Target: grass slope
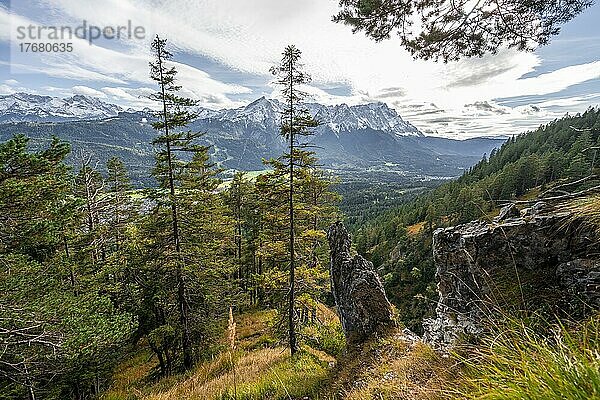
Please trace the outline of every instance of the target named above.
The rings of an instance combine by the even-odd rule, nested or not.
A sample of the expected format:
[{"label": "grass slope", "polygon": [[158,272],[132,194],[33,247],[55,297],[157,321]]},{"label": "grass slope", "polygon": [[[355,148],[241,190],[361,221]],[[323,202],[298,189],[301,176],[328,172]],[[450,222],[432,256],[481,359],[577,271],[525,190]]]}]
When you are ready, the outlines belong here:
[{"label": "grass slope", "polygon": [[147,352],[141,351],[116,369],[112,388],[101,398],[105,400],[248,399],[382,400],[485,399],[519,400],[524,399],[585,399],[600,398],[600,314],[580,323],[549,323],[515,320],[497,324],[497,329],[481,337],[477,344],[462,347],[456,353],[443,355],[422,342],[408,340],[399,329],[394,329],[385,336],[372,338],[360,348],[345,352],[336,358],[322,350],[304,345],[300,355],[291,360],[288,350],[276,344],[269,328],[274,316],[272,311],[251,312],[238,317],[238,350],[235,355],[235,374],[227,350],[203,362],[187,374],[169,377],[157,381],[150,378],[156,363]]}]

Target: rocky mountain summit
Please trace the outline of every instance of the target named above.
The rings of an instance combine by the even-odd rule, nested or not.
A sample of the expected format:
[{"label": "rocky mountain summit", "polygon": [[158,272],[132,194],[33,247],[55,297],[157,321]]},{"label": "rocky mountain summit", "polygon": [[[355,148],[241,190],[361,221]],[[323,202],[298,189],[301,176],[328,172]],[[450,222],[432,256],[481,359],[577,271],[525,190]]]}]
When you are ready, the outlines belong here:
[{"label": "rocky mountain summit", "polygon": [[96,120],[116,116],[121,112],[125,111],[123,108],[117,105],[104,102],[97,98],[83,95],[77,95],[62,99],[57,97],[47,96],[43,96],[25,93],[16,93],[14,94],[0,96],[0,123],[13,122],[59,122],[81,120]]},{"label": "rocky mountain summit", "polygon": [[[132,109],[125,109],[118,105],[109,103],[92,96],[79,95],[63,98],[25,93],[19,93],[0,96],[0,122],[54,122],[94,120],[118,116],[121,112],[136,112]],[[381,102],[350,106],[346,104],[334,105],[326,105],[315,103],[306,103],[307,107],[311,113],[321,124],[316,130],[317,135],[329,131],[339,133],[370,129],[389,133],[394,136],[423,136],[419,130],[400,116],[397,112]],[[203,121],[208,124],[218,121],[240,123],[247,127],[252,126],[256,129],[271,130],[277,131],[284,105],[279,100],[262,97],[247,105],[238,108],[215,110],[199,107],[194,110],[198,113],[197,121]],[[151,118],[151,109],[137,111]]]},{"label": "rocky mountain summit", "polygon": [[[340,173],[348,174],[351,179],[374,179],[386,174],[397,179],[412,179],[425,180],[458,176],[504,142],[500,139],[471,139],[462,141],[423,136],[416,127],[406,121],[393,109],[382,103],[373,103],[351,106],[344,104],[334,106],[310,103],[306,106],[321,124],[307,140],[316,153],[322,166]],[[69,142],[75,151],[84,150],[103,164],[113,155],[123,159],[136,185],[145,186],[153,183],[146,178],[154,162],[152,141],[157,135],[151,124],[154,118],[150,110],[132,111],[86,96],[75,96],[66,99],[18,93],[10,96],[0,96],[0,140],[6,140],[16,134],[24,134],[32,139],[32,143],[39,145],[48,142],[54,135]],[[189,126],[193,131],[205,133],[199,140],[201,144],[210,146],[211,160],[224,170],[265,170],[264,160],[278,157],[287,150],[285,139],[280,134],[279,126],[283,105],[279,101],[262,97],[245,106],[233,109],[213,110],[197,107],[198,118]]]},{"label": "rocky mountain summit", "polygon": [[435,318],[424,321],[425,340],[443,346],[451,344],[459,337],[479,334],[485,326],[483,322],[493,317],[500,310],[505,313],[511,310],[538,310],[553,315],[583,316],[591,310],[600,308],[600,243],[593,229],[571,216],[570,212],[552,208],[543,203],[538,203],[531,207],[519,211],[514,204],[506,206],[492,223],[480,221],[438,230],[434,233],[433,246],[439,297]]},{"label": "rocky mountain summit", "polygon": [[[393,109],[381,102],[356,105],[325,105],[317,103],[307,103],[306,106],[311,114],[321,124],[316,130],[317,135],[326,131],[338,133],[369,129],[387,132],[396,136],[424,136],[417,128],[405,120]],[[245,122],[245,125],[256,124],[264,129],[277,129],[281,114],[284,108],[284,104],[275,99],[268,99],[264,96],[245,106],[233,109],[213,110],[198,107],[198,120]]]}]

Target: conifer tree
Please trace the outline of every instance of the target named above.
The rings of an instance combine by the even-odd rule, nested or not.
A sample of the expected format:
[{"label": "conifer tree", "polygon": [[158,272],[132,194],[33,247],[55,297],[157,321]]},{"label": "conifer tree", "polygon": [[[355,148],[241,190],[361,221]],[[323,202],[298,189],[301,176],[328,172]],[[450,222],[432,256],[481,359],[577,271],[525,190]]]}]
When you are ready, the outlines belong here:
[{"label": "conifer tree", "polygon": [[182,257],[180,222],[178,214],[178,198],[176,190],[177,172],[184,167],[185,162],[176,156],[177,152],[192,153],[204,151],[204,147],[192,143],[199,135],[183,129],[197,116],[189,111],[189,107],[196,105],[195,101],[182,97],[177,94],[182,87],[176,84],[176,67],[167,65],[173,56],[166,48],[167,40],[161,38],[157,35],[152,43],[154,61],[150,62],[150,77],[159,85],[159,91],[151,95],[150,99],[159,103],[160,111],[155,115],[159,120],[153,123],[153,127],[162,133],[152,143],[161,149],[156,153],[156,164],[152,174],[158,181],[161,189],[167,192],[165,196],[161,190],[155,192],[156,198],[159,204],[169,206],[170,212],[172,261],[175,267],[177,287],[177,300],[181,333],[181,340],[184,368],[189,369],[193,363],[189,322],[189,307],[183,265],[184,261]]},{"label": "conifer tree", "polygon": [[129,272],[130,247],[135,240],[135,233],[140,217],[138,211],[140,204],[133,196],[132,187],[128,172],[122,160],[117,157],[113,157],[108,160],[106,165],[107,175],[105,180],[106,186],[107,206],[104,219],[105,241],[107,256],[102,270],[106,289],[111,294],[111,298],[121,307],[127,308],[127,304],[131,303],[133,299],[129,290],[127,279]]},{"label": "conifer tree", "polygon": [[[294,319],[296,331],[300,331],[303,323],[308,322],[305,317],[312,312],[317,301],[325,301],[328,288],[327,249],[325,230],[339,215],[336,204],[340,197],[331,189],[332,182],[316,164],[316,157],[309,151],[298,151],[295,163],[294,221],[295,225],[295,273],[296,281],[295,290]],[[280,288],[290,284],[280,267],[289,259],[286,234],[289,230],[289,207],[286,194],[288,190],[288,162],[283,158],[279,160],[270,160],[267,164],[274,170],[258,177],[256,182],[257,192],[260,200],[258,208],[261,220],[258,252],[262,265],[259,282],[264,290],[267,303],[281,304],[283,295]],[[287,314],[289,303],[284,308]]]},{"label": "conifer tree", "polygon": [[101,223],[108,206],[105,190],[105,183],[103,177],[97,168],[97,164],[93,162],[92,156],[81,149],[78,154],[79,164],[79,171],[75,178],[75,195],[82,200],[82,213],[85,217],[85,224],[82,225],[81,229],[84,234],[81,238],[82,256],[90,257],[93,265],[99,261],[105,261],[106,256],[105,239],[105,230]]},{"label": "conifer tree", "polygon": [[125,235],[126,223],[130,221],[134,214],[134,205],[128,193],[132,188],[131,182],[126,168],[122,160],[117,157],[113,157],[108,160],[106,165],[107,171],[107,176],[106,183],[109,196],[109,208],[111,229],[110,233],[112,237],[111,243],[113,251],[117,252],[121,250],[122,245]]},{"label": "conifer tree", "polygon": [[369,37],[377,41],[388,39],[394,34],[398,35],[401,45],[417,58],[448,61],[457,60],[463,57],[482,56],[486,53],[495,53],[503,47],[511,47],[521,51],[533,51],[537,46],[548,44],[551,38],[559,33],[561,25],[571,20],[593,4],[593,0],[481,0],[474,2],[466,0],[418,0],[414,1],[398,0],[339,0],[340,11],[332,20],[351,26],[354,32],[363,31]]},{"label": "conifer tree", "polygon": [[[0,397],[19,398],[88,398],[98,395],[116,360],[114,350],[122,347],[133,325],[130,316],[117,310],[95,280],[96,270],[81,276],[81,286],[73,291],[74,281],[72,271],[89,260],[79,257],[70,257],[69,241],[73,239],[88,243],[88,220],[80,208],[87,209],[86,204],[73,196],[73,175],[63,161],[70,149],[67,144],[54,139],[47,149],[36,152],[27,151],[28,140],[21,135],[0,145],[0,266],[0,307],[2,314],[0,321],[0,341],[3,347],[0,368]],[[82,238],[77,238],[77,229],[84,227]]]},{"label": "conifer tree", "polygon": [[303,71],[301,61],[301,51],[291,44],[285,48],[281,62],[270,70],[276,77],[276,83],[282,87],[282,95],[285,103],[280,126],[281,134],[288,140],[288,153],[283,159],[287,159],[288,179],[288,192],[289,240],[289,282],[288,305],[288,331],[290,351],[293,356],[298,349],[295,325],[295,268],[296,264],[295,243],[294,197],[295,184],[294,179],[294,170],[297,165],[301,149],[306,144],[299,142],[300,137],[311,135],[310,129],[315,127],[319,124],[310,114],[308,110],[302,103],[307,94],[301,90],[301,85],[307,84],[311,80],[309,75]]},{"label": "conifer tree", "polygon": [[252,297],[251,287],[250,281],[252,273],[254,273],[252,261],[245,250],[250,249],[251,232],[250,221],[251,217],[250,214],[257,209],[251,207],[252,201],[252,184],[246,177],[245,172],[236,172],[233,177],[226,193],[226,201],[235,225],[235,236],[234,234],[236,269],[234,276],[239,282],[242,289]]}]

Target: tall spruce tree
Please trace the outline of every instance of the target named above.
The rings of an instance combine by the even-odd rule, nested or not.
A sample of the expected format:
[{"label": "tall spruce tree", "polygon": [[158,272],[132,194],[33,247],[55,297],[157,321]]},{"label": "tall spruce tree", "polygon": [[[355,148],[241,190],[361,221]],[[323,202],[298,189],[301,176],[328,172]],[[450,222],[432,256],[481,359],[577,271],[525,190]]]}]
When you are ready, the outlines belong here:
[{"label": "tall spruce tree", "polygon": [[162,133],[152,143],[161,149],[156,153],[156,164],[152,174],[158,180],[160,188],[167,191],[166,196],[159,192],[160,201],[170,208],[172,252],[172,259],[176,273],[178,307],[184,368],[189,369],[193,363],[189,323],[189,305],[187,297],[186,282],[183,269],[184,261],[182,257],[180,223],[178,212],[178,198],[176,190],[176,175],[185,165],[185,161],[177,157],[176,152],[195,153],[205,151],[204,147],[192,143],[199,135],[183,129],[197,116],[188,110],[198,102],[177,95],[181,87],[176,84],[177,71],[175,67],[167,65],[172,58],[172,54],[166,48],[167,40],[161,38],[157,35],[152,43],[152,50],[154,57],[154,61],[150,62],[150,77],[159,85],[159,91],[151,95],[150,99],[160,103],[160,111],[155,114],[159,121],[153,122],[153,127]]},{"label": "tall spruce tree", "polygon": [[235,233],[234,237],[235,247],[235,259],[237,266],[234,276],[238,281],[240,286],[246,293],[250,295],[250,304],[252,304],[251,276],[254,270],[252,263],[245,251],[245,244],[251,240],[251,228],[249,223],[250,215],[255,209],[251,208],[252,185],[244,172],[236,172],[233,177],[225,194],[225,200],[235,224]]},{"label": "tall spruce tree", "polygon": [[[317,303],[327,301],[328,283],[327,257],[328,258],[325,230],[339,215],[336,205],[340,197],[331,190],[332,181],[316,164],[317,159],[312,152],[298,150],[295,158],[294,181],[295,275],[296,281],[295,290],[294,319],[296,332],[300,332],[308,314],[312,314]],[[286,194],[289,188],[289,165],[284,157],[278,160],[270,160],[267,164],[273,171],[261,175],[257,178],[255,187],[259,200],[256,210],[261,222],[258,226],[259,232],[257,245],[259,258],[259,275],[257,280],[264,292],[264,298],[267,303],[282,304],[282,288],[289,285],[289,272],[287,276],[280,266],[287,265],[288,254],[289,210]],[[290,305],[286,302],[284,309],[286,317]]]},{"label": "tall spruce tree", "polygon": [[289,250],[289,282],[288,305],[288,336],[291,355],[295,355],[298,349],[295,324],[295,268],[296,264],[295,243],[294,198],[295,185],[294,180],[294,170],[297,165],[296,161],[301,160],[300,153],[305,144],[298,141],[300,137],[312,134],[310,128],[315,128],[318,124],[303,103],[307,94],[300,89],[301,85],[306,84],[311,80],[310,76],[304,71],[301,62],[301,51],[291,44],[285,48],[281,62],[270,70],[276,78],[276,83],[281,86],[285,105],[283,110],[280,128],[281,135],[287,139],[289,153],[283,158],[287,160],[288,182]]},{"label": "tall spruce tree", "polygon": [[104,280],[107,289],[114,301],[122,307],[131,302],[133,298],[128,290],[126,279],[129,268],[130,251],[129,247],[133,241],[133,233],[139,231],[129,228],[136,227],[139,217],[138,211],[140,204],[132,195],[132,187],[128,172],[122,160],[117,157],[112,157],[106,163],[107,175],[105,180],[106,184],[107,206],[105,219],[105,245],[107,254],[106,261],[103,268]]}]

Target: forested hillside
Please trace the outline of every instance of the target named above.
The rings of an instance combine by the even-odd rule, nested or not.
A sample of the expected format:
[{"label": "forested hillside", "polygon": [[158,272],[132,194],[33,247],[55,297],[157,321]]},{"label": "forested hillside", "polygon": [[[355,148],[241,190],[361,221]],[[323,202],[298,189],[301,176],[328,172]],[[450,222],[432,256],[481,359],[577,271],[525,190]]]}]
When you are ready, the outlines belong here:
[{"label": "forested hillside", "polygon": [[[293,45],[286,46],[279,61],[269,69],[282,101],[260,99],[242,107],[217,112],[205,109],[184,90],[177,71],[190,66],[174,60],[182,49],[156,34],[150,46],[149,78],[155,89],[144,90],[155,111],[127,112],[94,102],[96,120],[80,120],[87,98],[75,96],[63,113],[48,113],[53,98],[18,96],[20,103],[42,103],[28,119],[19,118],[20,106],[6,112],[0,132],[0,399],[98,400],[167,399],[309,399],[556,398],[588,399],[600,392],[597,306],[586,320],[537,321],[534,309],[521,308],[514,320],[491,313],[467,313],[444,299],[489,305],[479,281],[489,270],[471,268],[475,259],[461,244],[473,237],[472,225],[481,227],[479,255],[502,253],[504,257],[479,257],[481,265],[505,272],[511,261],[515,267],[503,296],[525,300],[515,255],[528,259],[528,273],[542,275],[538,286],[529,289],[537,297],[553,275],[553,299],[567,293],[596,301],[600,287],[597,259],[600,224],[597,196],[574,200],[556,223],[589,224],[580,241],[569,234],[556,236],[569,257],[541,274],[540,261],[563,257],[548,251],[547,237],[536,235],[536,257],[522,238],[540,230],[536,220],[512,204],[507,208],[527,226],[509,243],[505,228],[516,220],[496,225],[496,241],[485,222],[458,227],[445,250],[436,233],[435,258],[439,273],[439,287],[461,288],[462,292],[436,290],[432,239],[436,229],[479,219],[491,220],[505,202],[529,202],[599,190],[600,109],[591,108],[582,115],[568,116],[512,138],[497,149],[499,139],[474,138],[463,141],[426,137],[383,103],[351,106],[323,106],[308,102],[310,76],[304,69],[301,51]],[[349,11],[352,1],[339,2],[346,11],[334,18],[360,28],[381,2],[359,1],[358,17]],[[423,332],[423,318],[431,314],[439,294],[437,318],[426,321],[426,327],[437,324],[440,341]],[[461,317],[472,329],[445,340]],[[572,240],[590,254],[568,248]],[[463,55],[460,47],[457,54],[440,54],[446,60]],[[490,155],[459,175],[489,150]],[[431,2],[422,2],[416,9],[427,10]],[[483,55],[477,46],[466,54]],[[378,25],[367,27],[369,32],[380,32]],[[558,225],[548,225],[552,238]],[[516,390],[504,397],[506,386]],[[352,239],[343,220],[355,233]]]},{"label": "forested hillside", "polygon": [[[229,305],[280,309],[271,320],[278,335],[270,340],[286,343],[289,293],[289,172],[286,157],[268,162],[273,171],[251,180],[239,172],[225,190],[218,190],[217,170],[210,162],[205,147],[192,147],[184,134],[157,140],[158,149],[168,139],[193,151],[191,161],[170,159],[180,167],[172,173],[175,192],[169,193],[169,159],[166,152],[158,152],[154,176],[161,186],[145,192],[132,191],[127,171],[119,159],[111,159],[103,176],[89,157],[80,157],[80,165],[73,170],[64,163],[70,145],[56,139],[43,151],[31,151],[26,137],[18,136],[0,145],[0,215],[2,220],[0,262],[11,267],[2,269],[3,316],[1,332],[4,345],[1,394],[6,398],[40,394],[47,398],[82,398],[102,392],[109,385],[113,368],[135,348],[143,348],[158,360],[155,376],[169,376],[185,368],[185,351],[193,363],[219,351]],[[600,133],[600,110],[591,109],[582,115],[567,117],[512,139],[461,177],[384,214],[356,230],[357,250],[368,255],[382,272],[389,296],[398,307],[401,321],[418,332],[421,319],[431,309],[435,295],[430,236],[434,228],[492,216],[500,201],[545,191],[564,178],[572,180],[590,176]],[[296,275],[295,302],[297,340],[320,344],[334,353],[339,349],[335,324],[315,329],[321,303],[332,304],[328,289],[327,254],[323,230],[340,215],[336,205],[339,199],[326,175],[315,166],[316,160],[309,152],[294,152],[294,199]],[[178,242],[173,242],[172,201],[177,201]],[[182,321],[180,301],[188,305]],[[180,298],[182,276],[186,295]],[[184,351],[184,339],[191,346]]]},{"label": "forested hillside", "polygon": [[[367,127],[360,127],[353,125],[341,126],[339,132],[332,130],[333,120],[343,120],[349,116],[323,112],[318,116],[320,124],[310,140],[322,166],[343,176],[366,181],[378,175],[396,179],[406,177],[416,179],[427,177],[454,178],[479,160],[481,156],[502,143],[501,139],[478,138],[465,140],[425,137],[414,134],[401,135],[387,126],[376,126],[377,120],[365,106],[357,118]],[[150,187],[154,182],[148,177],[153,161],[153,151],[151,141],[155,134],[152,124],[155,118],[150,111],[137,112],[121,112],[116,116],[99,120],[91,119],[51,122],[0,122],[0,140],[7,140],[16,134],[22,133],[31,138],[31,144],[42,148],[54,135],[70,143],[75,153],[82,150],[104,163],[112,156],[120,157],[130,172],[135,187]],[[210,147],[209,153],[213,162],[225,170],[230,179],[233,170],[258,171],[263,169],[262,159],[277,157],[285,148],[285,143],[278,133],[277,122],[282,105],[263,98],[241,109],[214,111],[207,115],[209,110],[200,110],[188,127],[194,131],[206,133],[198,141]],[[74,157],[68,157],[67,162],[75,166],[77,161]],[[401,120],[394,111],[385,107],[388,113]],[[370,104],[381,108],[379,104]]]},{"label": "forested hillside", "polygon": [[[153,187],[143,191],[133,191],[128,169],[120,158],[110,158],[104,167],[86,152],[75,153],[76,167],[72,168],[65,163],[71,145],[56,138],[43,150],[33,149],[28,138],[18,134],[0,145],[0,291],[2,360],[0,364],[0,398],[87,399],[98,396],[108,387],[115,366],[134,349],[148,351],[157,362],[153,377],[167,377],[188,370],[222,348],[222,335],[230,311],[254,307],[278,310],[273,318],[273,342],[287,344],[294,354],[306,339],[305,330],[314,325],[319,304],[329,301],[325,229],[339,217],[338,196],[331,189],[331,180],[318,167],[314,153],[303,149],[301,139],[316,125],[302,107],[298,95],[288,95],[289,124],[280,128],[290,147],[286,153],[265,162],[268,171],[251,180],[240,171],[226,187],[217,177],[220,170],[210,161],[209,148],[198,143],[199,134],[185,129],[195,115],[188,110],[196,103],[177,95],[179,87],[174,84],[177,69],[166,66],[172,56],[166,48],[166,40],[156,37],[152,49],[155,56],[150,73],[160,89],[150,97],[163,107],[155,122]],[[301,52],[290,46],[286,55],[295,64]],[[282,75],[299,73],[285,64],[281,68]]]},{"label": "forested hillside", "polygon": [[[491,153],[489,159],[484,159],[457,180],[446,183],[431,192],[386,212],[356,230],[357,250],[371,259],[384,276],[387,292],[400,309],[400,314],[407,325],[419,332],[421,318],[432,310],[435,296],[434,269],[431,247],[432,232],[437,228],[454,225],[482,218],[491,218],[502,200],[512,200],[525,196],[532,190],[537,194],[543,192],[565,177],[572,181],[589,176],[592,172],[592,161],[597,165],[598,156],[592,147],[600,145],[600,109],[590,109],[581,115],[567,116],[541,127],[534,131],[521,134],[509,140],[498,150]],[[589,182],[583,182],[579,185],[568,189],[584,189]]]}]

